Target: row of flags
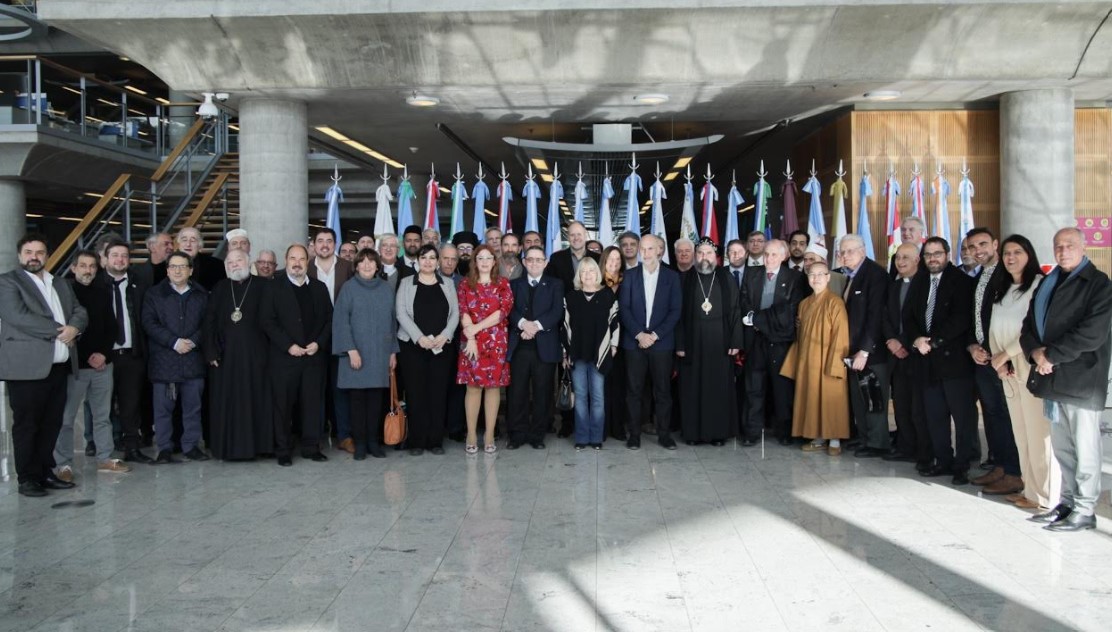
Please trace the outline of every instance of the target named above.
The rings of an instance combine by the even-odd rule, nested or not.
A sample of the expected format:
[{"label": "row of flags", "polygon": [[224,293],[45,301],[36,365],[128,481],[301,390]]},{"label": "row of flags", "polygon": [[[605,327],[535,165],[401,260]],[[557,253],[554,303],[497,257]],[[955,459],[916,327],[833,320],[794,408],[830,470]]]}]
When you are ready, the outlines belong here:
[{"label": "row of flags", "polygon": [[[679,235],[695,241],[705,236],[720,244],[740,238],[737,213],[745,201],[734,180],[727,196],[726,226],[720,240],[715,203],[720,199],[709,165],[699,194],[701,229],[696,221],[694,184],[689,165],[685,179]],[[426,187],[426,204],[419,223],[414,220],[411,203],[417,198],[406,169],[395,193],[390,190],[388,173],[384,167],[383,183],[376,191],[375,236],[394,232],[390,203],[397,201],[398,234],[411,224],[439,230],[437,203],[441,190],[434,170]],[[917,166],[909,183],[912,203],[911,214],[923,221],[930,236],[941,236],[953,245],[948,202],[952,189],[940,165],[929,186],[935,204],[930,214],[925,207],[925,184]],[[471,229],[482,241],[487,228],[485,206],[491,195],[480,164],[478,178],[469,195],[458,164],[451,192],[451,214],[448,238],[466,229],[466,200],[473,201]],[[900,184],[893,170],[888,173],[883,190],[886,215],[887,258],[891,258],[900,241]],[[823,189],[812,164],[811,173],[801,190],[809,195],[807,230],[812,243],[824,243],[828,235],[821,201]],[[834,252],[850,228],[845,205],[850,193],[844,179],[845,172],[841,160],[828,194],[832,201]],[[565,197],[558,166],[549,185],[545,245],[550,254],[557,249],[562,224],[560,202]],[[768,207],[773,194],[762,160],[753,189],[754,229],[773,237]],[[634,154],[630,174],[622,181],[626,197],[626,223],[622,230],[642,234],[639,210],[639,193],[644,189]],[[859,182],[856,233],[864,238],[868,258],[876,259],[868,210],[874,192],[867,169]],[[799,230],[796,201],[799,192],[788,161],[785,183],[780,188],[783,211],[781,238]],[[598,240],[607,245],[616,243],[611,217],[611,201],[616,194],[610,174],[602,179]],[[664,225],[663,200],[668,198],[658,167],[655,180],[648,190],[651,210],[649,232],[668,241]],[[526,205],[525,231],[540,231],[538,202],[543,195],[530,165],[521,193]],[[972,211],[973,183],[964,164],[958,190],[960,210],[958,236],[974,228]],[[504,233],[513,231],[509,205],[514,195],[503,164],[495,194],[498,200],[498,228]],[[328,205],[326,225],[340,234],[339,203],[343,200],[338,167],[324,199]],[[588,195],[581,170],[573,190],[574,220],[584,222],[584,203]],[[956,261],[960,249],[953,248]]]}]

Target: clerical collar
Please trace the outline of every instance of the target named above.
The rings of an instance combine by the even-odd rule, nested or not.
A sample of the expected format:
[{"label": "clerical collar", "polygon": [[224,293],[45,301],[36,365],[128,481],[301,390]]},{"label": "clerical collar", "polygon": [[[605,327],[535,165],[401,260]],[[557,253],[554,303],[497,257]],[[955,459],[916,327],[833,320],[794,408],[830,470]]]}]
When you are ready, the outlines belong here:
[{"label": "clerical collar", "polygon": [[912,277],[902,277],[900,278],[902,283],[910,283],[912,279]]},{"label": "clerical collar", "polygon": [[390,264],[384,263],[383,268],[387,275],[393,275],[396,270],[396,264]]}]

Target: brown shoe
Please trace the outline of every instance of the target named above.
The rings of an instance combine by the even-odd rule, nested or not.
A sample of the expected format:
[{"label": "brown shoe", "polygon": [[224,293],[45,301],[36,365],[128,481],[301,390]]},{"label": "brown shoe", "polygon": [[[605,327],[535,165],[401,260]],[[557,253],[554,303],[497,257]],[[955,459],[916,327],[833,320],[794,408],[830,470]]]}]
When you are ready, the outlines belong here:
[{"label": "brown shoe", "polygon": [[1040,509],[1038,503],[1030,501],[1026,497],[1022,497],[1013,503],[1017,506],[1022,509]]},{"label": "brown shoe", "polygon": [[982,486],[994,483],[1004,477],[1004,471],[1002,467],[996,467],[987,473],[971,480],[973,484]]},{"label": "brown shoe", "polygon": [[1025,500],[1025,496],[1020,493],[1012,493],[1014,494],[1009,494],[1004,497],[1004,501],[1005,500],[1012,503],[1017,503],[1021,500]]},{"label": "brown shoe", "polygon": [[839,446],[829,446],[827,449],[828,455],[833,456],[838,456],[842,454],[842,448]]},{"label": "brown shoe", "polygon": [[354,442],[352,438],[346,438],[337,443],[337,449],[348,452],[349,453],[354,454],[355,450]]},{"label": "brown shoe", "polygon": [[129,465],[118,459],[109,459],[103,462],[97,464],[97,472],[122,473],[126,473],[131,471],[132,469]]},{"label": "brown shoe", "polygon": [[1004,475],[994,482],[984,487],[981,491],[987,495],[1001,495],[1021,492],[1024,488],[1024,484],[1021,478],[1017,476],[1008,475]]},{"label": "brown shoe", "polygon": [[73,483],[74,478],[71,466],[64,466],[57,471],[56,476],[61,480],[67,483]]},{"label": "brown shoe", "polygon": [[827,450],[827,444],[804,443],[801,447],[802,452],[814,452],[823,451]]}]

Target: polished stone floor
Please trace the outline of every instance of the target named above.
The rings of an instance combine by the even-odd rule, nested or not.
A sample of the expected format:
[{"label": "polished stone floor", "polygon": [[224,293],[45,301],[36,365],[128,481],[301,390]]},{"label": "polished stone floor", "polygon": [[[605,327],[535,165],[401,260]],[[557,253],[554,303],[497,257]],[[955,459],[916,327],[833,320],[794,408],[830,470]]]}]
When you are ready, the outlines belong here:
[{"label": "polished stone floor", "polygon": [[1027,513],[942,480],[913,477],[910,465],[799,452],[789,448],[686,447],[670,453],[649,442],[637,453],[611,442],[600,452],[576,452],[566,441],[552,438],[546,451],[523,450],[467,458],[458,443],[446,455],[413,457],[399,452],[357,463],[334,451],[328,463],[197,463],[141,468],[129,475],[99,475],[79,456],[77,489],[37,500],[16,495],[9,450],[0,453],[0,631],[119,631],[548,630],[552,631],[811,630],[1112,630],[1112,522],[1105,492],[1099,531],[1056,535],[1023,520]]}]

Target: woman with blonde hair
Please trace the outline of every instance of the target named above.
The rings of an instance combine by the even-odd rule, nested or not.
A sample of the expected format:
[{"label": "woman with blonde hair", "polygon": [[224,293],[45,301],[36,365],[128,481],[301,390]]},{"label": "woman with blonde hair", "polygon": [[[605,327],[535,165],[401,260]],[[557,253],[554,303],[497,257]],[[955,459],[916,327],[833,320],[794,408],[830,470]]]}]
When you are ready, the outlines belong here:
[{"label": "woman with blonde hair", "polygon": [[618,307],[616,294],[602,283],[602,273],[597,263],[585,257],[580,263],[574,279],[574,291],[565,295],[565,317],[563,330],[564,367],[571,370],[575,399],[575,446],[578,451],[588,446],[598,450],[602,446],[605,416],[604,376],[609,372],[613,356],[616,354],[619,337]]}]

